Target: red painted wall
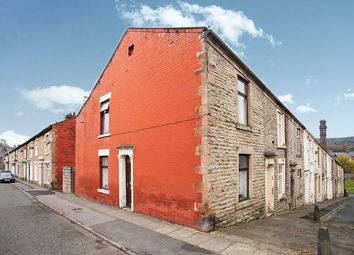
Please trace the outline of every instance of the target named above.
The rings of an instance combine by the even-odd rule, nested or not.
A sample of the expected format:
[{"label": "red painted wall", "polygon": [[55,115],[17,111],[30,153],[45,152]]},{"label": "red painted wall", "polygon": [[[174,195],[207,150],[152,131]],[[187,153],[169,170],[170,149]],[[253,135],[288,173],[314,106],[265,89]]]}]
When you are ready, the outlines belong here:
[{"label": "red painted wall", "polygon": [[55,135],[55,159],[56,165],[55,169],[56,187],[58,189],[62,189],[62,175],[64,166],[68,166],[75,167],[75,147],[76,125],[76,121],[73,117],[73,119],[69,119],[52,125]]},{"label": "red painted wall", "polygon": [[[201,202],[200,194],[193,192],[193,184],[201,181],[201,176],[195,173],[195,167],[200,165],[200,157],[195,155],[195,146],[201,144],[201,139],[194,136],[194,128],[200,125],[200,117],[196,117],[195,108],[202,103],[196,89],[202,84],[201,77],[195,71],[201,67],[196,54],[202,50],[199,34],[201,29],[186,30],[160,29],[151,30],[141,29],[129,29],[124,36],[95,88],[77,118],[76,135],[76,194],[117,206],[119,199],[118,160],[116,146],[135,144],[134,156],[133,191],[135,212],[146,214],[181,224],[192,226],[201,218],[200,213],[194,212],[194,202]],[[98,139],[100,128],[99,97],[109,92],[113,93],[110,102],[110,137]],[[100,183],[98,149],[109,149],[109,196],[97,192]],[[128,57],[128,47],[134,43],[134,53]]]}]

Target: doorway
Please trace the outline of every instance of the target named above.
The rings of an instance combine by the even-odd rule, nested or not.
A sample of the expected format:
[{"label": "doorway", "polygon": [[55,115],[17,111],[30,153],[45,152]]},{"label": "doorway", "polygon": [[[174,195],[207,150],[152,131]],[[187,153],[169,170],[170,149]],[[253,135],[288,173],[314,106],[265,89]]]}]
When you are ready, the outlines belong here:
[{"label": "doorway", "polygon": [[273,214],[274,210],[274,159],[268,159],[270,160],[266,160],[266,195],[266,216],[269,216]]},{"label": "doorway", "polygon": [[133,148],[128,147],[119,147],[118,155],[119,165],[119,207],[128,209],[134,211],[134,187],[133,182],[134,184],[133,158],[134,160],[133,153]]},{"label": "doorway", "polygon": [[295,169],[291,169],[290,184],[290,205],[291,209],[294,209],[296,207],[295,190]]},{"label": "doorway", "polygon": [[126,206],[127,208],[131,208],[131,160],[129,156],[127,155],[125,158],[125,167],[126,185]]}]

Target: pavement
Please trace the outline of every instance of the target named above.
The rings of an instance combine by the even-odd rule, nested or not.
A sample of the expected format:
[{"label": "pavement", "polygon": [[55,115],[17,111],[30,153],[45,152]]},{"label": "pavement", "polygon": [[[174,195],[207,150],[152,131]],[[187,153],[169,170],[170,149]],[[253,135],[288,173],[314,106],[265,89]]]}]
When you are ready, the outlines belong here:
[{"label": "pavement", "polygon": [[[307,206],[290,213],[259,220],[208,233],[201,232],[184,226],[178,225],[96,202],[70,194],[65,194],[58,192],[52,193],[44,188],[23,181],[13,184],[25,193],[92,233],[118,248],[130,254],[238,254],[242,255],[281,254],[317,254],[317,238],[318,228],[328,223],[317,224],[305,217],[313,212],[313,206]],[[336,227],[330,226],[330,235],[334,234],[333,246],[335,251],[342,252],[337,254],[354,254],[351,247],[354,236],[354,231],[348,229],[347,237],[343,237]],[[348,200],[344,198],[325,202],[320,204],[320,208],[324,209],[332,206],[334,210]]]},{"label": "pavement", "polygon": [[0,254],[13,255],[24,255],[71,254],[80,255],[119,254],[126,254],[103,240],[67,220],[42,204],[34,200],[27,197],[20,191],[10,184],[0,183]]}]

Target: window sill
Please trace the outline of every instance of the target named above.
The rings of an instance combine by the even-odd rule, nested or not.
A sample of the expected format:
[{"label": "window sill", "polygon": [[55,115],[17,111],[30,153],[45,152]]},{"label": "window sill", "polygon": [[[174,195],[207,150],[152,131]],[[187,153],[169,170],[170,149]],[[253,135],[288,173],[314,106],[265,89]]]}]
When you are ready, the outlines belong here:
[{"label": "window sill", "polygon": [[104,134],[98,135],[99,140],[101,138],[109,137],[110,135],[110,133],[106,133],[108,134]]},{"label": "window sill", "polygon": [[109,190],[103,189],[97,189],[97,192],[108,195],[110,194]]},{"label": "window sill", "polygon": [[287,201],[287,196],[286,198],[285,194],[282,194],[282,195],[278,197],[278,201],[280,202],[285,201]]},{"label": "window sill", "polygon": [[236,123],[236,128],[242,130],[250,132],[252,132],[252,127],[250,126],[238,123]]},{"label": "window sill", "polygon": [[255,201],[251,199],[247,199],[247,200],[242,201],[238,203],[235,207],[235,209],[236,211],[247,207],[251,206],[255,204]]},{"label": "window sill", "polygon": [[281,149],[286,149],[288,148],[284,145],[278,145],[278,147],[276,148]]}]

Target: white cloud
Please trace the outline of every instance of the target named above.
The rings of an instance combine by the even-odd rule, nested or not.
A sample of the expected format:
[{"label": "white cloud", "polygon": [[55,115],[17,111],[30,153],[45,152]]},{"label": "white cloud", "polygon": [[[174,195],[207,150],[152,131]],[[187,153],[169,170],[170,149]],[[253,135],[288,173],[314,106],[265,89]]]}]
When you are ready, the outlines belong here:
[{"label": "white cloud", "polygon": [[298,112],[303,113],[317,112],[317,110],[311,107],[312,106],[308,103],[305,105],[300,105],[296,108]]},{"label": "white cloud", "polygon": [[12,130],[9,130],[2,133],[0,133],[0,138],[4,139],[7,141],[8,145],[13,146],[21,144],[26,141],[31,137],[28,136],[19,134]]},{"label": "white cloud", "polygon": [[24,112],[20,111],[19,112],[18,111],[16,115],[20,117],[21,116],[23,116]]},{"label": "white cloud", "polygon": [[37,108],[51,111],[57,113],[67,112],[74,110],[77,105],[82,105],[85,99],[84,97],[89,95],[90,92],[82,89],[78,87],[69,86],[65,85],[59,85],[61,86],[38,87],[32,90],[25,90],[21,91],[22,96],[36,106]]},{"label": "white cloud", "polygon": [[261,38],[265,39],[274,47],[281,45],[282,43],[274,38],[271,34],[265,32],[263,29],[256,26],[253,20],[248,18],[243,12],[224,8],[216,5],[203,6],[196,4],[190,4],[186,2],[180,1],[173,5],[172,4],[153,8],[144,4],[135,5],[131,3],[127,4],[119,0],[115,0],[116,4],[116,8],[121,18],[127,20],[131,25],[139,27],[180,27],[203,26],[209,26],[228,43],[237,48],[242,53],[246,46],[240,41],[244,35],[248,35],[254,38]]},{"label": "white cloud", "polygon": [[[350,93],[346,93],[344,94],[344,98],[347,99],[354,100],[354,92]],[[347,91],[350,92],[350,90]]]},{"label": "white cloud", "polygon": [[290,94],[285,94],[287,95],[279,96],[278,97],[278,98],[282,103],[287,104],[294,104],[295,102],[293,100],[293,96]]},{"label": "white cloud", "polygon": [[306,78],[305,81],[306,86],[309,87],[310,87],[310,85],[316,84],[320,81],[317,79]]}]

